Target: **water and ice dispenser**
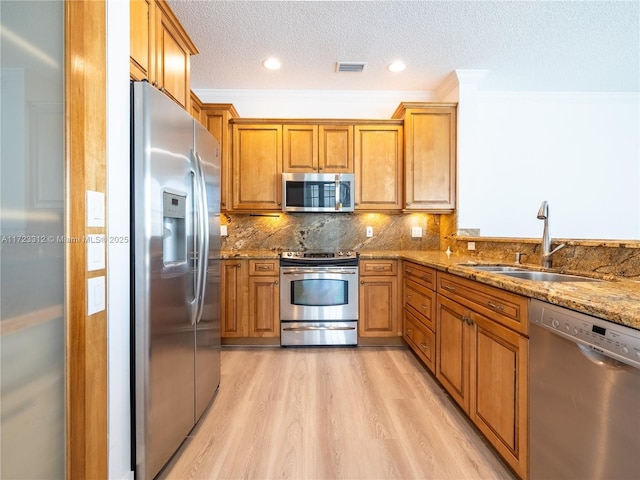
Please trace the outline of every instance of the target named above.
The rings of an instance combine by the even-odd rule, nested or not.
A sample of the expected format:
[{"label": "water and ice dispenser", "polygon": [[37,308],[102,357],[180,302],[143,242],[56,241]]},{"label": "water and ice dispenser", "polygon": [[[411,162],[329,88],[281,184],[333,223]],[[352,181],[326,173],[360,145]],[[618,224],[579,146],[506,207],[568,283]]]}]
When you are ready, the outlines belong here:
[{"label": "water and ice dispenser", "polygon": [[179,195],[167,192],[163,192],[163,264],[167,265],[186,262],[187,256],[186,211],[186,196]]}]

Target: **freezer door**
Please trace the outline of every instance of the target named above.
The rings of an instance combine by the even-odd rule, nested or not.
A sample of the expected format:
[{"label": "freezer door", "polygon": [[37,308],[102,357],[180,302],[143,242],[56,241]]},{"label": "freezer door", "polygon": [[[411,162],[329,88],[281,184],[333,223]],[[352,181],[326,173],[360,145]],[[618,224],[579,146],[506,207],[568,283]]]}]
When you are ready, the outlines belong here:
[{"label": "freezer door", "polygon": [[211,134],[199,123],[195,121],[195,157],[200,163],[206,197],[206,216],[208,240],[208,255],[197,255],[205,262],[206,274],[203,292],[201,315],[196,321],[196,422],[211,401],[220,382],[220,233],[220,167],[219,144]]},{"label": "freezer door", "polygon": [[194,318],[193,314],[194,286],[194,200],[193,196],[194,176],[190,154],[193,144],[193,119],[167,97],[145,83],[133,83],[133,98],[133,240],[134,316],[135,340],[136,470],[137,478],[153,478],[176,450],[194,425]]}]

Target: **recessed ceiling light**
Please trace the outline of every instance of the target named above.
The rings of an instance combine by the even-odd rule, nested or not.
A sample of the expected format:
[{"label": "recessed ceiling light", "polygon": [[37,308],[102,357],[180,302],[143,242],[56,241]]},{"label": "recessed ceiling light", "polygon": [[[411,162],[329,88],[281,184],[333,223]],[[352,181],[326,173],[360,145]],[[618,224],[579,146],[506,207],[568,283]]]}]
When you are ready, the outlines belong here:
[{"label": "recessed ceiling light", "polygon": [[390,72],[398,72],[403,71],[406,67],[406,65],[401,61],[394,61],[387,67]]},{"label": "recessed ceiling light", "polygon": [[280,61],[276,58],[272,57],[265,60],[262,64],[264,67],[270,70],[278,70],[281,66],[281,65]]}]

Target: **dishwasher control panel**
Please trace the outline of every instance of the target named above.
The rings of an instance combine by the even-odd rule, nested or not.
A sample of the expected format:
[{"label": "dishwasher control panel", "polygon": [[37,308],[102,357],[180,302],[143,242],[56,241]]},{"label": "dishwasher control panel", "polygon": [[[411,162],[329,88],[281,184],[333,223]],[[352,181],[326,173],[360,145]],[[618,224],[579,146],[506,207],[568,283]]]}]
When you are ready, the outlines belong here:
[{"label": "dishwasher control panel", "polygon": [[640,331],[568,309],[537,300],[532,299],[530,304],[529,317],[531,323],[541,326],[558,334],[587,346],[593,350],[640,369]]}]

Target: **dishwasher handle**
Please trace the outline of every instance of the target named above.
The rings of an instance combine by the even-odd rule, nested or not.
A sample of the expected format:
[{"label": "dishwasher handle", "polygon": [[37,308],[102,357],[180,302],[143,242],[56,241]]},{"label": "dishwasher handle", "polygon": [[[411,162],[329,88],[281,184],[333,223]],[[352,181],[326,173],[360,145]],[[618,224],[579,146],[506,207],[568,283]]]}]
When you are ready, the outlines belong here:
[{"label": "dishwasher handle", "polygon": [[591,362],[599,366],[604,367],[616,369],[627,369],[634,370],[634,367],[625,363],[621,362],[602,353],[596,351],[586,346],[576,342],[576,344],[581,354],[585,357]]}]

